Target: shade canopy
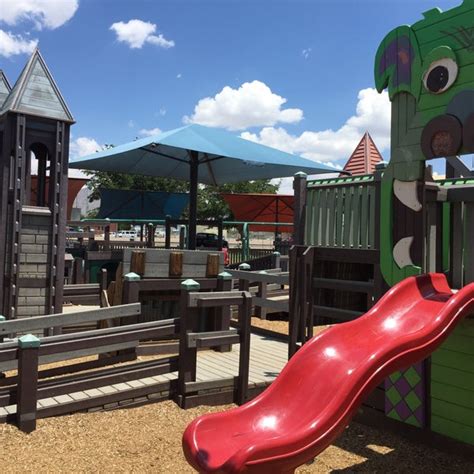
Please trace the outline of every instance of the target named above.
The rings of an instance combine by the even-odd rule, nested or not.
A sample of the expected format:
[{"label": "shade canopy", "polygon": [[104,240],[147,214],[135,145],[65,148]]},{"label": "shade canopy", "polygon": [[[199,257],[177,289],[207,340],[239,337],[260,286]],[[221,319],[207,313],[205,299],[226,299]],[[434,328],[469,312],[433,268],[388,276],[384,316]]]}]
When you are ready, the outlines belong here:
[{"label": "shade canopy", "polygon": [[[294,216],[294,195],[266,194],[242,193],[236,194],[226,193],[222,193],[222,196],[230,208],[236,220],[250,222],[263,222],[276,223],[278,222],[289,223],[293,222]],[[252,231],[275,232],[293,232],[293,226],[258,225],[250,225],[248,229]]]},{"label": "shade canopy", "polygon": [[188,205],[189,199],[189,195],[185,193],[155,192],[151,191],[127,190],[101,188],[100,193],[101,205],[96,219],[109,219],[114,220],[118,219],[137,220],[152,220],[165,219],[167,215],[174,219],[180,218],[184,208]]},{"label": "shade canopy", "polygon": [[164,177],[185,180],[189,179],[190,150],[198,153],[199,164],[198,181],[204,184],[219,185],[225,183],[292,176],[296,172],[301,171],[311,174],[334,172],[339,171],[325,165],[246,140],[225,131],[194,124],[135,141],[71,161],[70,166],[72,168],[102,171],[108,171]]},{"label": "shade canopy", "polygon": [[135,141],[87,156],[75,159],[70,164],[71,168],[125,173],[178,179],[189,181],[190,185],[189,230],[188,248],[194,248],[195,243],[198,183],[214,185],[252,180],[288,177],[300,171],[310,174],[334,173],[338,171],[328,166],[316,163],[310,160],[243,139],[225,131],[193,124],[187,126]]}]

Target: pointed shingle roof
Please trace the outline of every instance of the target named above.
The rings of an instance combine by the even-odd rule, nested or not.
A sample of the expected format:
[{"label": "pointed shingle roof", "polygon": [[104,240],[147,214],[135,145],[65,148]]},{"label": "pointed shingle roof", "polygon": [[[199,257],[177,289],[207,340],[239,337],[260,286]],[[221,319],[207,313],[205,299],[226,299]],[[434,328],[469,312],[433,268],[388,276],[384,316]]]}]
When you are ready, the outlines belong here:
[{"label": "pointed shingle roof", "polygon": [[7,112],[14,112],[50,118],[70,122],[75,122],[51,74],[38,49],[36,48],[12,89],[4,101],[0,111],[0,116]]},{"label": "pointed shingle roof", "polygon": [[6,76],[2,70],[0,70],[0,108],[4,102],[6,98],[9,94],[11,90],[11,87],[9,82]]},{"label": "pointed shingle roof", "polygon": [[343,169],[353,175],[362,175],[374,173],[376,164],[384,160],[377,148],[372,138],[368,132],[366,132],[345,165]]}]

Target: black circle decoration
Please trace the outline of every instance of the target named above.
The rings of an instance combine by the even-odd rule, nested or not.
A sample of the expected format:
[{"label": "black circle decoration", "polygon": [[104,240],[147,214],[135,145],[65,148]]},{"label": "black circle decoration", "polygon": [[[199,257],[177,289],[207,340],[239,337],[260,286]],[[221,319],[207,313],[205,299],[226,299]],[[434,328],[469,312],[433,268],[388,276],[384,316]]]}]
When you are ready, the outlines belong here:
[{"label": "black circle decoration", "polygon": [[429,72],[426,82],[427,87],[430,92],[436,93],[445,88],[448,83],[449,79],[449,73],[448,69],[444,66],[437,66]]}]

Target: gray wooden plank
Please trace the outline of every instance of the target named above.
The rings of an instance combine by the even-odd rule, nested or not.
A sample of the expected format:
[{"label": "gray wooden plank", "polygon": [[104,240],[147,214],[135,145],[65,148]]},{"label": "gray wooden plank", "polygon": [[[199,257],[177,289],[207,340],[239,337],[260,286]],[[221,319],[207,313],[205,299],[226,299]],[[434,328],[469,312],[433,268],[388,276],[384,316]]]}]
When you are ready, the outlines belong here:
[{"label": "gray wooden plank", "polygon": [[327,235],[327,245],[331,247],[335,247],[335,222],[336,200],[337,188],[333,188],[328,190],[328,207],[329,219]]},{"label": "gray wooden plank", "polygon": [[369,205],[368,200],[369,202],[369,190],[368,186],[363,186],[361,189],[361,195],[360,218],[360,240],[361,248],[368,249],[368,223]]},{"label": "gray wooden plank", "polygon": [[336,197],[336,211],[335,234],[335,247],[342,247],[342,239],[343,217],[343,209],[345,188],[336,189],[337,192]]},{"label": "gray wooden plank", "polygon": [[354,190],[353,186],[349,186],[345,189],[344,202],[344,208],[343,231],[343,246],[350,249],[350,240],[352,220],[351,217],[351,210],[353,195],[353,190]]}]

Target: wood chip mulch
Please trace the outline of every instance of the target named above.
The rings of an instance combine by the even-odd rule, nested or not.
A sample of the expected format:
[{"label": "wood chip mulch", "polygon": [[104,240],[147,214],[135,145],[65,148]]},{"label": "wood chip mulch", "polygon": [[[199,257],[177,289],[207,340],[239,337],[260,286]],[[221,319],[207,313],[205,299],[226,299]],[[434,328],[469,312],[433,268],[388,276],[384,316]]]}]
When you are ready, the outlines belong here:
[{"label": "wood chip mulch", "polygon": [[[0,441],[3,473],[32,472],[64,473],[69,472],[94,473],[98,472],[117,473],[189,473],[193,472],[184,459],[181,449],[181,436],[188,423],[198,415],[226,408],[199,407],[191,410],[182,410],[170,400],[141,407],[104,412],[80,414],[39,420],[37,430],[29,435],[22,434],[15,426],[0,424]],[[360,472],[401,473],[474,473],[474,462],[453,456],[409,442],[399,437],[377,430],[353,423],[337,441],[318,457],[314,463],[298,468],[298,473]]]}]

